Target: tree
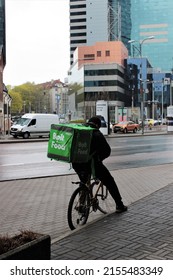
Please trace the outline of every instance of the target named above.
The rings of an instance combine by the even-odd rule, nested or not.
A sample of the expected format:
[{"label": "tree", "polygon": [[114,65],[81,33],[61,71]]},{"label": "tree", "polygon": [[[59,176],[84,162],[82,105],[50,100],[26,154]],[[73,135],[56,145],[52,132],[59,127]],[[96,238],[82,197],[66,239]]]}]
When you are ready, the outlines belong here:
[{"label": "tree", "polygon": [[[7,86],[9,91],[10,96],[13,98],[14,95],[14,100],[12,100],[12,110],[14,107],[14,111],[11,112],[14,114],[19,113],[38,112],[40,111],[38,109],[40,105],[39,102],[41,102],[43,98],[43,92],[39,85],[35,85],[34,83],[27,82],[27,83],[17,86],[16,86],[12,88],[11,86]],[[14,101],[17,99],[19,101]],[[13,104],[13,102],[17,102],[16,103]],[[19,102],[18,106],[17,103],[18,102]],[[17,95],[15,94],[18,93]]]},{"label": "tree", "polygon": [[12,115],[21,114],[22,109],[23,107],[23,103],[22,98],[19,92],[12,91],[11,90],[10,95],[12,99],[11,106],[11,113]]}]

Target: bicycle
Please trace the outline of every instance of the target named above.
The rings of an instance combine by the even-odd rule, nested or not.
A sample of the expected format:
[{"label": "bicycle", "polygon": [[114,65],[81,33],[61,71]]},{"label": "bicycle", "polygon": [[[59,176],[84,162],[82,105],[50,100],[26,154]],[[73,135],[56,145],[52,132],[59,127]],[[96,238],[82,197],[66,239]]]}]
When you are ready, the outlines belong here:
[{"label": "bicycle", "polygon": [[72,184],[78,184],[79,186],[72,194],[72,195],[69,202],[67,214],[68,224],[71,230],[73,230],[80,226],[85,225],[91,212],[95,212],[98,210],[104,214],[108,214],[105,208],[107,207],[105,202],[108,196],[108,191],[106,187],[102,184],[102,182],[97,179],[94,179],[93,182],[91,181],[87,184],[85,184],[81,182],[72,182]]}]

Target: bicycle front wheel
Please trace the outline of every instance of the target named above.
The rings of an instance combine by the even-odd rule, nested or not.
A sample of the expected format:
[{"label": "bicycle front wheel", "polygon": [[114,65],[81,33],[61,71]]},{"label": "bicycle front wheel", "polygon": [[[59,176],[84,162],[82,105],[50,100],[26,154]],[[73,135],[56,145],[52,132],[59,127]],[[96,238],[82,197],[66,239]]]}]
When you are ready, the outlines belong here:
[{"label": "bicycle front wheel", "polygon": [[85,224],[86,224],[89,215],[90,207],[90,200],[89,191],[87,187],[78,187],[73,193],[70,199],[68,207],[68,210],[67,214],[68,224],[71,230],[73,230]]}]

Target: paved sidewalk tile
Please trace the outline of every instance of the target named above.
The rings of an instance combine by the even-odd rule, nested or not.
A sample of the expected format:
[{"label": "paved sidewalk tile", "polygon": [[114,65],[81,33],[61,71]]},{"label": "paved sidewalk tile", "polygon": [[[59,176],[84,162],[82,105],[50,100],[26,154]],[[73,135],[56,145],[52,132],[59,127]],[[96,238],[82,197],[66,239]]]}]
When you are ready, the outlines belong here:
[{"label": "paved sidewalk tile", "polygon": [[52,244],[52,259],[56,259],[60,260],[64,259],[68,260],[89,259],[121,259],[126,260],[131,259],[142,260],[140,259],[150,260],[154,259],[159,260],[173,260],[173,183],[167,186],[132,204],[129,208],[128,212],[121,214],[111,214],[100,220],[85,226],[81,229],[74,232],[70,235]]},{"label": "paved sidewalk tile", "polygon": [[[71,184],[71,181],[79,180],[76,175],[68,175],[66,176],[55,176],[51,177],[21,180],[6,181],[0,182],[0,234],[7,234],[12,235],[16,234],[21,230],[31,230],[51,235],[52,243],[55,239],[63,237],[66,234],[71,233],[67,223],[67,208],[70,197],[76,186]],[[157,166],[116,170],[111,172],[117,183],[125,204],[130,205],[136,201],[164,187],[173,182],[173,164],[166,164]],[[92,214],[89,218],[88,223],[92,222],[97,219],[104,216],[103,214],[98,212]],[[110,195],[107,201],[109,205],[109,213],[115,211],[115,205]]]},{"label": "paved sidewalk tile", "polygon": [[[22,229],[29,229],[50,235],[52,242],[52,259],[173,259],[173,193],[173,164],[166,164],[149,167],[134,168],[123,170],[116,170],[111,172],[117,183],[125,204],[129,205],[129,211],[121,215],[112,214],[105,216],[97,211],[90,216],[86,226],[74,234],[70,230],[67,223],[67,208],[70,197],[76,186],[72,186],[71,181],[78,180],[77,175],[59,176],[22,180],[6,181],[0,182],[0,234],[6,234],[13,235],[17,233]],[[110,214],[115,210],[115,206],[110,196],[109,197]]]}]

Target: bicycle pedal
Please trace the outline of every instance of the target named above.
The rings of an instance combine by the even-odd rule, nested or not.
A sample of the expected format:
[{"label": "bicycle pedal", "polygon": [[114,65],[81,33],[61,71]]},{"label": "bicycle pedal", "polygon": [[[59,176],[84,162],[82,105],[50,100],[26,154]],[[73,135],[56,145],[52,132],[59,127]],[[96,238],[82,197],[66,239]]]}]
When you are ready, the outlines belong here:
[{"label": "bicycle pedal", "polygon": [[97,180],[94,182],[98,185],[100,182],[100,180]]},{"label": "bicycle pedal", "polygon": [[80,184],[80,182],[75,182],[73,181],[70,183],[75,184]]}]

